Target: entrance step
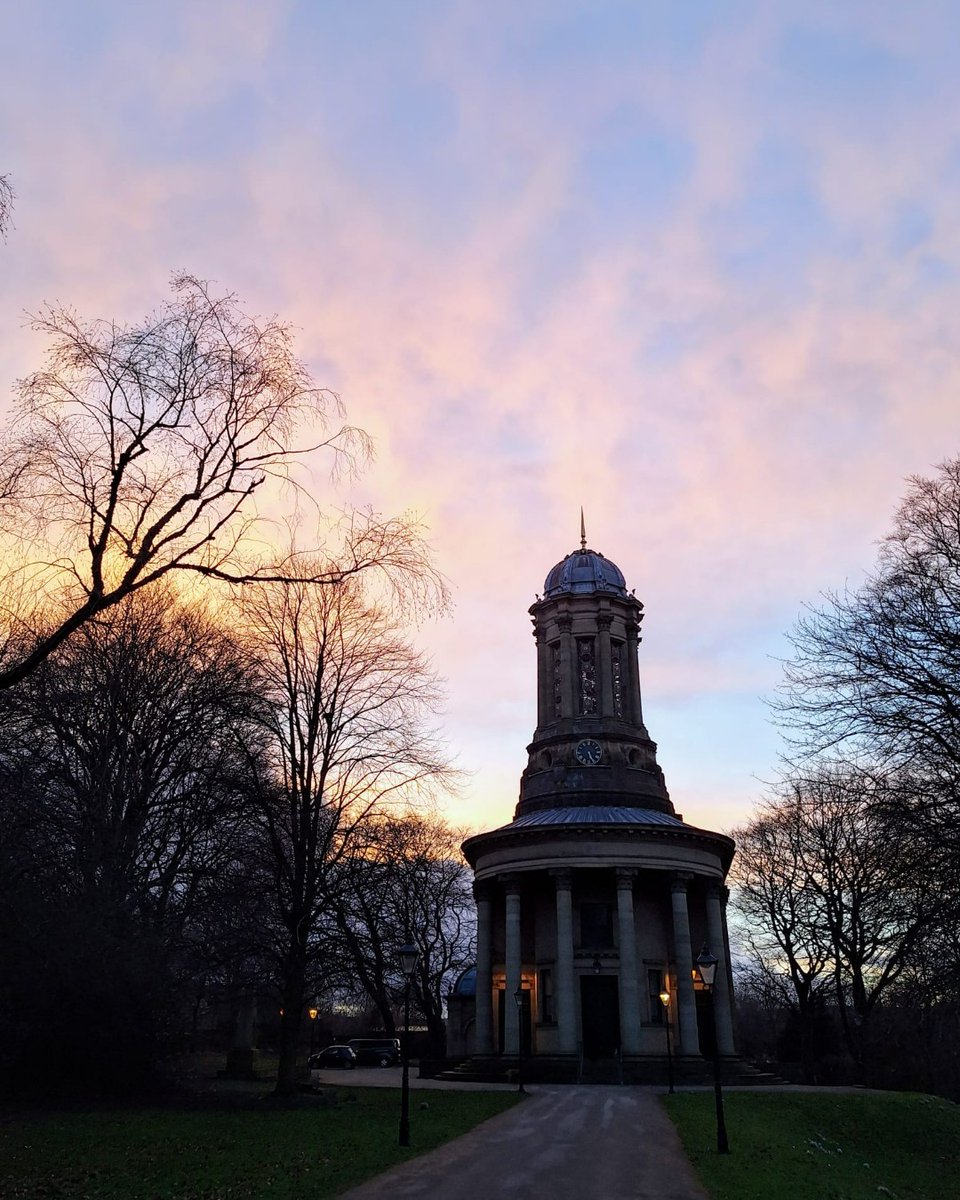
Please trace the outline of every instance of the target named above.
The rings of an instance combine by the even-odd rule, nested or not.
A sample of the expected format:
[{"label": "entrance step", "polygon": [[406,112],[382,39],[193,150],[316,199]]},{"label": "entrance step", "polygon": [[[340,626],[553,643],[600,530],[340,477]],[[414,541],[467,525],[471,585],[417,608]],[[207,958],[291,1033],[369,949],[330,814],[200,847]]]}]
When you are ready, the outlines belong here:
[{"label": "entrance step", "polygon": [[759,1068],[747,1062],[740,1062],[731,1066],[729,1078],[724,1074],[724,1081],[740,1086],[764,1086],[787,1085],[789,1081],[773,1072]]},{"label": "entrance step", "polygon": [[[669,1076],[667,1058],[627,1058],[621,1063],[614,1057],[583,1059],[582,1070],[574,1056],[525,1056],[523,1062],[524,1082],[643,1085],[666,1086]],[[448,1081],[517,1083],[517,1059],[498,1056],[477,1056],[437,1073],[436,1078]],[[722,1062],[722,1081],[724,1085],[751,1086],[774,1086],[787,1082],[769,1071],[761,1071],[737,1057]],[[713,1066],[709,1059],[686,1059],[672,1062],[676,1086],[710,1086],[713,1081]]]},{"label": "entrance step", "polygon": [[[498,1056],[476,1056],[438,1073],[435,1078],[446,1081],[473,1082],[518,1082],[518,1059]],[[522,1066],[524,1082],[559,1083],[577,1083],[577,1063],[574,1057],[532,1056],[524,1058]]]}]

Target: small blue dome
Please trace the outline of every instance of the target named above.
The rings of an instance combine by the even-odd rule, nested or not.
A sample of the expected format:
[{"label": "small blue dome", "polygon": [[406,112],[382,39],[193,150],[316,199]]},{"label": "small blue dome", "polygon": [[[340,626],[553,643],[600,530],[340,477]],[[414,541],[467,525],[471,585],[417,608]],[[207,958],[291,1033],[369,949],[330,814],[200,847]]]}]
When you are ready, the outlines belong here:
[{"label": "small blue dome", "polygon": [[471,966],[462,972],[455,983],[451,994],[455,996],[476,996],[476,979],[477,971],[476,966]]},{"label": "small blue dome", "polygon": [[582,549],[569,554],[550,571],[546,578],[544,586],[544,599],[567,593],[582,594],[597,592],[609,592],[626,597],[627,593],[624,576],[618,567],[600,553],[589,549]]}]

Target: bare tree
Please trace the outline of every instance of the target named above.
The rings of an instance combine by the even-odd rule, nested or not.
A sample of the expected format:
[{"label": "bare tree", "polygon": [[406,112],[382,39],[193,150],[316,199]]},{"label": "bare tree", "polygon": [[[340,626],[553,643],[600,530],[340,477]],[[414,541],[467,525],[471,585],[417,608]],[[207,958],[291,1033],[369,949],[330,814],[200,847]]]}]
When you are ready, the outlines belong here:
[{"label": "bare tree", "polygon": [[[799,620],[792,633],[793,656],[784,666],[784,681],[774,707],[790,743],[791,773],[809,803],[819,807],[819,820],[809,813],[808,836],[821,865],[816,880],[831,941],[836,992],[851,1052],[860,1055],[880,1003],[905,992],[907,978],[914,977],[913,994],[928,994],[932,981],[922,982],[930,944],[950,948],[953,939],[943,936],[957,920],[957,865],[960,855],[960,458],[945,461],[931,478],[914,477],[879,550],[877,565],[861,586],[828,595]],[[956,964],[941,964],[941,971],[955,974]]]},{"label": "bare tree", "polygon": [[933,928],[954,924],[958,911],[958,891],[943,888],[943,880],[930,872],[920,845],[899,836],[901,825],[885,816],[884,781],[844,768],[820,766],[810,775],[790,781],[781,796],[768,803],[759,819],[736,834],[744,861],[738,865],[738,904],[758,934],[753,943],[762,959],[786,962],[797,998],[812,1018],[815,990],[828,975],[848,1049],[855,1062],[864,1067],[867,1027],[884,998],[889,995]]},{"label": "bare tree", "polygon": [[785,664],[784,681],[776,709],[795,746],[806,754],[840,753],[864,756],[882,768],[956,780],[960,766],[960,458],[943,463],[936,478],[912,478],[910,491],[896,514],[893,531],[882,541],[877,568],[859,589],[828,595],[821,608],[811,608],[793,631],[794,658]]},{"label": "bare tree", "polygon": [[357,581],[326,588],[304,583],[263,585],[245,590],[239,600],[258,655],[262,693],[270,706],[263,739],[252,759],[260,780],[260,815],[265,841],[265,877],[276,912],[275,951],[283,1009],[277,1091],[285,1094],[295,1087],[296,1048],[310,977],[322,945],[317,935],[329,906],[332,865],[350,853],[359,829],[377,806],[410,804],[443,784],[451,769],[431,724],[440,699],[439,682],[423,657],[412,648],[393,618],[367,601]]},{"label": "bare tree", "polygon": [[[197,609],[177,604],[163,588],[134,596],[85,625],[18,686],[0,693],[0,789],[8,857],[0,856],[0,968],[11,983],[1,1002],[15,1028],[19,1068],[36,1077],[38,1056],[65,1050],[60,1078],[73,1071],[88,1082],[100,1074],[119,1086],[155,1067],[161,1046],[176,1027],[185,952],[194,939],[191,928],[213,882],[232,861],[244,827],[242,731],[254,704],[247,668],[230,639]],[[84,1031],[80,1043],[55,1013],[61,1004]]]},{"label": "bare tree", "polygon": [[199,610],[178,604],[162,589],[130,598],[107,616],[95,619],[18,687],[0,694],[4,754],[26,765],[39,792],[48,836],[60,847],[61,867],[77,901],[107,910],[138,914],[143,920],[162,921],[187,902],[192,874],[215,872],[219,850],[230,823],[238,821],[232,796],[242,767],[240,728],[252,719],[253,693],[249,674],[235,644]]},{"label": "bare tree", "polygon": [[[256,500],[271,484],[298,486],[294,470],[308,452],[328,451],[334,471],[350,468],[370,456],[369,438],[358,428],[328,425],[341,414],[337,395],[314,385],[292,348],[290,328],[274,319],[263,321],[244,316],[232,294],[216,295],[208,284],[185,274],[173,279],[173,299],[142,323],[85,322],[67,308],[49,307],[32,322],[50,341],[47,368],[19,382],[19,401],[0,453],[0,518],[7,532],[9,568],[3,594],[8,604],[17,591],[15,577],[58,601],[59,613],[38,631],[30,626],[29,613],[8,612],[8,621],[33,633],[32,645],[19,635],[7,644],[6,663],[0,666],[0,689],[15,684],[88,620],[138,590],[172,575],[235,583],[294,579],[331,584],[371,570],[415,600],[443,599],[443,582],[428,564],[419,527],[410,520],[355,515],[341,522],[335,561],[293,555],[277,566],[273,549],[264,560],[261,548],[271,540]],[[297,431],[307,425],[320,432],[312,444],[296,445]]]},{"label": "bare tree", "polygon": [[356,831],[350,854],[343,856],[330,873],[327,894],[331,901],[326,913],[327,958],[340,964],[341,985],[372,1003],[384,1030],[391,1035],[397,1032],[396,1020],[398,997],[403,994],[404,982],[397,955],[398,947],[407,942],[407,927],[396,908],[395,871],[388,849],[381,837],[383,823],[373,819]]},{"label": "bare tree", "polygon": [[861,773],[822,769],[802,783],[808,884],[822,902],[825,927],[831,944],[834,991],[846,1043],[854,1059],[863,1066],[866,1028],[881,1003],[899,979],[930,927],[953,922],[957,915],[956,893],[943,890],[942,881],[928,870],[924,854],[916,842],[903,838],[901,822],[886,815],[890,807],[882,796],[886,782]]},{"label": "bare tree", "polygon": [[742,932],[752,964],[749,973],[755,991],[778,996],[783,1006],[795,1005],[799,1017],[801,1061],[805,1079],[813,1082],[815,1050],[812,1036],[832,954],[819,896],[807,886],[803,802],[798,789],[784,795],[763,805],[753,819],[733,832],[738,847],[731,874],[735,910],[742,919]]},{"label": "bare tree", "polygon": [[398,815],[377,816],[366,824],[350,858],[342,860],[337,869],[337,901],[335,913],[341,956],[350,962],[357,979],[377,1009],[386,1030],[394,1033],[394,1010],[405,985],[396,953],[399,945],[412,940],[421,953],[412,983],[415,1004],[427,1025],[433,1058],[443,1058],[446,1050],[445,996],[458,975],[474,961],[475,915],[471,875],[458,849],[463,837],[438,818],[416,813]]}]

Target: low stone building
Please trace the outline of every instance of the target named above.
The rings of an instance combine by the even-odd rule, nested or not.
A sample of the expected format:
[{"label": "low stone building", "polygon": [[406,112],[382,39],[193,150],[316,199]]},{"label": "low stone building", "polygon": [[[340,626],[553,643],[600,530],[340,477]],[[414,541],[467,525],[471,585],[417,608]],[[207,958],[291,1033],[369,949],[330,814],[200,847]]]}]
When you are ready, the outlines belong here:
[{"label": "low stone building", "polygon": [[[679,1065],[698,1063],[717,1046],[722,1057],[735,1055],[724,882],[735,848],[730,837],[686,824],[673,808],[643,716],[637,654],[643,609],[615,564],[587,546],[582,535],[581,546],[548,572],[543,593],[531,607],[537,651],[538,716],[514,818],[508,825],[469,838],[462,847],[475,874],[478,932],[476,971],[464,975],[450,998],[450,1050],[471,1056],[477,1070],[502,1070],[523,1052],[526,1072],[543,1078],[582,1079],[586,1064],[607,1064],[609,1074],[626,1079],[659,1079],[666,1064],[668,1025]],[[707,994],[693,971],[694,958],[704,945],[721,961],[714,990],[715,1023]]]}]

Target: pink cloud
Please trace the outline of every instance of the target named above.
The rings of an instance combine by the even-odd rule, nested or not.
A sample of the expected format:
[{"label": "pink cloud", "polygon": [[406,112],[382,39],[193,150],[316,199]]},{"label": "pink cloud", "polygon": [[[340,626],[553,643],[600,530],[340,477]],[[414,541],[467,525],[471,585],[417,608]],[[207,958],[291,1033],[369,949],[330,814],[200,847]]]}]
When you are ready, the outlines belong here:
[{"label": "pink cloud", "polygon": [[[925,285],[917,255],[896,259],[889,250],[890,213],[908,196],[931,211],[933,255],[956,267],[960,221],[949,165],[958,130],[942,79],[872,140],[836,130],[798,109],[757,105],[792,7],[761,11],[712,37],[685,71],[665,64],[539,77],[503,72],[499,40],[549,16],[542,10],[451,8],[425,34],[421,70],[453,94],[459,121],[448,152],[466,178],[464,194],[435,198],[427,180],[378,189],[344,162],[335,135],[354,104],[376,113],[377,95],[324,94],[325,104],[277,113],[278,65],[289,8],[175,6],[174,35],[158,49],[129,15],[97,56],[113,70],[99,95],[82,60],[48,100],[33,81],[36,51],[6,81],[31,111],[30,133],[15,139],[11,168],[21,191],[15,232],[0,253],[0,378],[7,381],[37,365],[38,343],[18,328],[20,310],[57,296],[91,315],[137,315],[162,298],[169,269],[183,266],[236,288],[252,310],[277,311],[301,327],[299,346],[322,382],[342,390],[352,418],[375,434],[379,461],[352,497],[390,511],[410,507],[424,514],[458,601],[452,621],[423,632],[451,686],[451,734],[476,776],[460,812],[507,812],[533,725],[533,652],[525,612],[551,564],[576,546],[579,504],[586,506],[590,541],[619,562],[649,608],[643,664],[649,709],[770,686],[780,632],[802,601],[866,568],[907,475],[955,450],[958,279]],[[795,278],[772,287],[733,274],[724,263],[717,216],[750,195],[755,154],[769,137],[795,141],[810,157],[809,187],[836,228],[857,245],[845,256],[831,243],[814,243]],[[692,171],[673,208],[655,222],[605,229],[603,213],[577,211],[581,163],[599,122],[620,107],[649,114],[692,146]],[[121,114],[132,100],[173,129],[239,89],[249,89],[271,137],[227,157],[154,158]],[[583,239],[538,280],[537,240],[565,215]],[[901,49],[918,56],[935,55],[938,32],[928,12]],[[871,31],[893,46],[899,32],[879,13]],[[734,645],[734,658],[704,652],[703,646]],[[722,737],[706,727],[704,742],[723,754]],[[335,498],[318,463],[318,496]],[[706,808],[708,783],[688,777]],[[743,804],[757,788],[740,774]],[[371,49],[389,66],[390,46]]]}]

